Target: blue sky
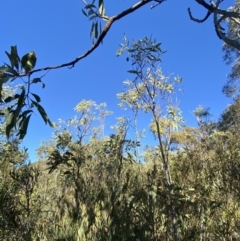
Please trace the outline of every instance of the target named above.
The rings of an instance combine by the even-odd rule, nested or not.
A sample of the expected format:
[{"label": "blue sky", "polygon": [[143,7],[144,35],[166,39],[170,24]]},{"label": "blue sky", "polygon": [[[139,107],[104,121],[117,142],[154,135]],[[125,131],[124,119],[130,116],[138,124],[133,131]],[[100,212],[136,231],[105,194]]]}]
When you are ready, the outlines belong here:
[{"label": "blue sky", "polygon": [[[150,9],[151,3],[114,24],[104,40],[103,44],[87,58],[82,60],[72,69],[67,68],[50,71],[43,80],[46,85],[45,89],[41,89],[40,85],[35,87],[33,92],[39,94],[42,99],[42,104],[49,115],[50,119],[55,122],[59,118],[71,118],[74,114],[73,108],[83,99],[91,99],[98,103],[106,102],[109,110],[114,111],[114,117],[122,116],[123,112],[117,107],[118,100],[115,95],[124,89],[122,82],[131,76],[126,72],[131,67],[124,57],[116,57],[116,51],[123,38],[124,32],[129,40],[133,39],[137,40],[146,36],[152,36],[162,43],[163,50],[167,50],[162,59],[162,71],[167,75],[171,73],[181,76],[183,80],[184,93],[180,99],[180,107],[186,120],[187,125],[196,125],[196,121],[191,112],[199,105],[211,108],[211,112],[215,117],[219,117],[219,115],[231,100],[226,98],[221,91],[229,70],[222,60],[223,53],[221,49],[223,42],[218,39],[214,29],[212,17],[206,22],[202,24],[198,24],[190,20],[186,8],[191,7],[194,16],[200,18],[205,17],[205,10],[192,0],[178,1],[168,0],[156,8]],[[4,62],[8,61],[4,51],[10,51],[10,45],[17,45],[20,57],[30,51],[34,50],[38,57],[36,68],[59,64],[73,60],[91,47],[90,32],[91,24],[81,11],[84,6],[82,1],[44,0],[24,0],[20,1],[12,0],[6,0],[2,2],[3,9],[0,16],[1,30],[0,59]],[[27,136],[24,141],[25,146],[29,148],[31,160],[35,161],[34,151],[39,145],[42,140],[50,140],[53,129],[45,125],[37,112],[32,117]],[[106,0],[106,14],[112,16],[137,2],[133,0],[120,0],[112,2]],[[33,77],[40,77],[43,73],[36,73]],[[231,5],[232,1],[227,0],[225,4]]]}]

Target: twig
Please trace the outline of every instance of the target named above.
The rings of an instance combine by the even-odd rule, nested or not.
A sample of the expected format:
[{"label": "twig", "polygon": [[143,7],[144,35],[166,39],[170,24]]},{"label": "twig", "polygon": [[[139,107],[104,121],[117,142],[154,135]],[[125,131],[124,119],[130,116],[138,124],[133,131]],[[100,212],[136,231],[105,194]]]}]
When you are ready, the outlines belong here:
[{"label": "twig", "polygon": [[163,2],[167,0],[156,0],[154,1],[158,3],[156,4],[151,6],[151,10],[152,9],[156,7],[162,3]]},{"label": "twig", "polygon": [[203,19],[200,19],[194,18],[191,12],[190,8],[188,8],[188,12],[191,20],[192,20],[198,23],[202,23],[206,21],[212,13],[211,11],[208,11],[206,15]]},{"label": "twig", "polygon": [[[114,16],[109,18],[106,24],[97,40],[88,51],[87,51],[83,54],[79,56],[74,60],[66,63],[54,66],[50,66],[33,70],[28,73],[30,75],[37,72],[49,70],[62,68],[65,67],[73,68],[77,62],[91,54],[99,45],[103,40],[110,29],[113,23],[118,20],[133,12],[150,2],[155,1],[153,0],[143,0],[135,4],[129,8]],[[164,2],[161,0],[159,2],[160,5],[160,2]],[[20,76],[24,76],[26,75],[22,75]]]}]

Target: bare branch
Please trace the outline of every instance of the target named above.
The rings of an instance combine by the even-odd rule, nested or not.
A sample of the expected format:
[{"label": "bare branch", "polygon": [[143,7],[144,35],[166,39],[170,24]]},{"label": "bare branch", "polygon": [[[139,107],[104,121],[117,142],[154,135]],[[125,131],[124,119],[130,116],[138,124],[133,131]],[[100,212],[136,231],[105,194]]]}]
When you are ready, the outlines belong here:
[{"label": "bare branch", "polygon": [[[214,24],[216,32],[219,38],[229,45],[239,50],[240,50],[240,45],[239,41],[232,39],[228,38],[223,31],[225,29],[223,28],[219,25],[227,19],[229,19],[236,22],[236,23],[240,23],[240,15],[238,12],[230,11],[219,9],[219,5],[224,1],[222,0],[217,0],[216,3],[212,1],[211,0],[211,4],[206,3],[204,0],[195,0],[195,1],[206,9],[208,10],[207,15],[202,19],[197,19],[193,17],[189,7],[188,12],[191,20],[195,21],[196,22],[201,23],[207,20],[212,13],[213,13],[214,17]],[[220,16],[219,20],[218,16]]]},{"label": "bare branch", "polygon": [[[215,27],[218,37],[224,41],[224,42],[233,47],[239,50],[240,50],[240,45],[239,41],[232,39],[228,38],[222,30],[224,29],[220,26],[221,22],[225,21],[228,16],[224,15],[223,15],[218,19],[217,13],[214,13],[214,23]],[[220,4],[223,0],[218,0],[215,8],[219,9],[218,8]],[[234,17],[230,17],[234,22],[236,18]]]},{"label": "bare branch", "polygon": [[[21,75],[21,76],[30,75],[37,72],[49,70],[62,68],[65,67],[73,68],[77,62],[91,54],[99,45],[103,40],[110,29],[113,23],[118,20],[135,11],[143,6],[148,3],[157,0],[143,0],[135,4],[131,7],[114,16],[109,18],[99,37],[95,43],[94,43],[90,49],[83,54],[79,56],[74,60],[63,64],[54,66],[50,66],[33,70],[26,74]],[[159,0],[157,1],[159,4],[164,1],[166,0]]]},{"label": "bare branch", "polygon": [[[205,8],[210,12],[212,13],[216,13],[220,15],[223,15],[229,18],[240,18],[240,14],[236,12],[223,10],[218,8],[219,4],[223,1],[218,1],[215,5],[212,1],[211,5],[207,3],[203,0],[195,0],[197,3],[201,5]],[[188,12],[190,12],[190,14],[191,14],[190,8],[188,8]],[[192,20],[196,19],[194,18],[192,19],[191,17],[192,15],[190,15],[191,21]],[[196,22],[198,22],[197,20]]]},{"label": "bare branch", "polygon": [[202,23],[207,20],[212,13],[211,11],[208,11],[206,15],[203,19],[198,19],[193,17],[191,12],[190,8],[188,8],[188,12],[191,20],[192,20],[198,23]]},{"label": "bare branch", "polygon": [[228,38],[222,30],[223,29],[220,25],[220,23],[226,19],[228,17],[222,16],[221,18],[217,19],[217,14],[214,14],[214,23],[216,32],[219,38],[221,39],[227,44],[235,48],[240,51],[240,45],[239,41],[232,39]]}]

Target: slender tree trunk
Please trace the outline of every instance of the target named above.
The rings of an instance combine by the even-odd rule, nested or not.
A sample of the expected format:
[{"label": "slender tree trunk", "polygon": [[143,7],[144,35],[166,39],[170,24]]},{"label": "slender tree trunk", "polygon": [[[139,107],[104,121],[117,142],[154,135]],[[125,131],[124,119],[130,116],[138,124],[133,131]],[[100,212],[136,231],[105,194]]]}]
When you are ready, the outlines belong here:
[{"label": "slender tree trunk", "polygon": [[168,155],[165,153],[161,137],[161,133],[159,123],[157,119],[157,116],[155,112],[155,109],[152,109],[153,117],[154,115],[154,120],[156,124],[157,130],[157,137],[158,137],[160,153],[162,158],[163,166],[164,169],[166,174],[167,187],[169,195],[170,201],[170,207],[172,220],[173,230],[173,240],[175,241],[179,241],[178,232],[177,217],[174,203],[173,198],[172,182],[169,164]]}]

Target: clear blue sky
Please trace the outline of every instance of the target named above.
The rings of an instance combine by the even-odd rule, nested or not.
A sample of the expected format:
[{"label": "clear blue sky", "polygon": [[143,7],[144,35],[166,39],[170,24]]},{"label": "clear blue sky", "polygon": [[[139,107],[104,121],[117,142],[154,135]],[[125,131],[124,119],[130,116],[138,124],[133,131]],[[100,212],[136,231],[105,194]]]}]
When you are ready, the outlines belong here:
[{"label": "clear blue sky", "polygon": [[[119,21],[115,23],[99,48],[88,57],[82,60],[72,69],[67,68],[50,71],[43,79],[46,85],[43,91],[40,86],[36,87],[35,93],[39,94],[42,99],[42,104],[49,115],[51,120],[56,122],[58,118],[71,118],[74,114],[73,107],[83,99],[91,99],[98,103],[106,102],[109,110],[114,111],[114,117],[123,115],[122,111],[118,108],[116,94],[123,90],[122,82],[130,76],[126,72],[130,67],[129,63],[123,58],[116,58],[116,52],[125,32],[129,40],[133,39],[137,40],[142,37],[151,35],[162,43],[162,48],[167,51],[162,60],[162,69],[166,75],[172,73],[183,77],[183,84],[185,93],[181,96],[180,107],[188,125],[196,125],[196,121],[191,112],[199,105],[211,108],[211,112],[216,118],[231,100],[226,98],[221,91],[222,87],[226,80],[229,69],[222,60],[223,54],[221,48],[223,42],[218,39],[214,29],[212,16],[206,23],[200,24],[190,21],[187,11],[188,6],[192,8],[193,15],[200,18],[205,17],[205,10],[196,4],[194,0],[168,0],[159,6],[151,10],[150,4]],[[0,60],[5,63],[7,59],[4,50],[10,51],[10,45],[17,45],[20,56],[34,49],[37,55],[37,68],[51,65],[55,65],[70,61],[91,47],[90,32],[91,24],[81,12],[83,5],[82,1],[44,0],[24,0],[20,1],[12,0],[2,0],[3,7],[0,15],[1,29]],[[27,136],[24,141],[25,146],[29,148],[32,161],[36,161],[33,152],[39,145],[41,140],[49,140],[53,129],[45,125],[37,112],[32,117]],[[106,14],[111,16],[116,14],[135,3],[137,3],[133,0],[106,1]],[[225,5],[230,5],[233,1],[226,1]],[[33,77],[39,77],[44,73],[38,73]]]}]

